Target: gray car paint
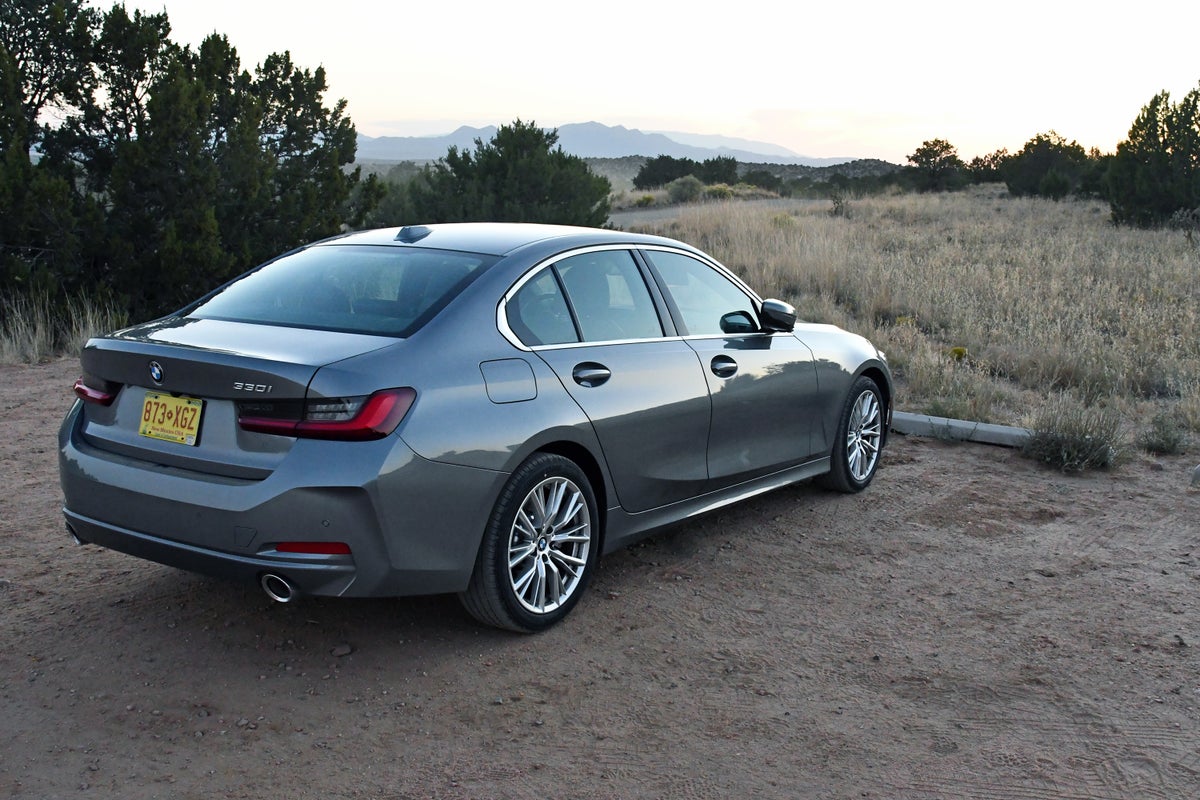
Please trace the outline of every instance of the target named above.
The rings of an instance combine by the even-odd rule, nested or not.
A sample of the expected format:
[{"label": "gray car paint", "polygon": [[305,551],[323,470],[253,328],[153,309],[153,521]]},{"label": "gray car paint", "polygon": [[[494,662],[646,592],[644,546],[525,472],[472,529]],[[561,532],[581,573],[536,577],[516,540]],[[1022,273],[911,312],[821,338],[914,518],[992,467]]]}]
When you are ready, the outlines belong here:
[{"label": "gray car paint", "polygon": [[[877,379],[887,400],[893,394],[885,360],[867,341],[830,326],[798,325],[794,334],[756,334],[739,337],[666,337],[649,342],[526,349],[500,323],[505,295],[547,260],[587,246],[664,247],[706,258],[694,248],[658,237],[547,226],[475,224],[435,226],[416,245],[504,255],[434,319],[407,339],[284,328],[170,318],[90,341],[81,357],[85,372],[124,386],[112,409],[76,403],[60,432],[60,467],[67,519],[78,538],[185,568],[251,581],[267,569],[285,573],[305,593],[341,595],[389,595],[459,591],[467,585],[487,518],[509,474],[535,451],[550,450],[575,458],[593,483],[602,509],[605,553],[658,527],[827,470],[837,416],[852,380],[864,372]],[[237,428],[232,404],[246,395],[231,389],[237,381],[272,387],[275,396],[337,397],[397,386],[415,386],[418,398],[394,435],[374,442],[328,442],[251,433]],[[145,365],[152,358],[164,363],[163,389],[206,398],[205,426],[199,448],[191,450],[129,434],[128,419],[152,384]],[[270,542],[305,538],[347,541],[354,556],[302,557],[271,552]],[[580,363],[602,363],[614,373],[608,389],[627,388],[642,402],[582,386],[570,376]],[[710,379],[709,359],[720,352],[736,358],[740,369],[731,381]],[[340,240],[400,247],[394,229],[344,237]],[[784,354],[777,366],[764,356]]]}]

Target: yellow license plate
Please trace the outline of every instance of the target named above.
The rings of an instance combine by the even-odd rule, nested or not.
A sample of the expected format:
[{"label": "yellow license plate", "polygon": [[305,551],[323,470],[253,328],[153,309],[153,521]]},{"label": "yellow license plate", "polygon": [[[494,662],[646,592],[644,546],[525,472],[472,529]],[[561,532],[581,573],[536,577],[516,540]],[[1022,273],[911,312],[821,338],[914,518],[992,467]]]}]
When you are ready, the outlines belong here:
[{"label": "yellow license plate", "polygon": [[203,408],[203,401],[195,398],[179,397],[148,391],[145,396],[139,434],[148,437],[192,446],[197,445]]}]

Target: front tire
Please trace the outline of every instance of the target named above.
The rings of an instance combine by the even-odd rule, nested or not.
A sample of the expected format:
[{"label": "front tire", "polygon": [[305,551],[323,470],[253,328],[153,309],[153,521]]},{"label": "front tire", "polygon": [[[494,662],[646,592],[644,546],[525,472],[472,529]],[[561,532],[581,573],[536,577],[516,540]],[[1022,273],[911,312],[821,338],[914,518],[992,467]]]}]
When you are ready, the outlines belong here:
[{"label": "front tire", "polygon": [[483,623],[520,632],[542,631],[564,618],[577,603],[589,580],[599,552],[598,515],[594,494],[586,475],[575,463],[561,456],[544,453],[531,457],[514,472],[497,500],[483,538],[470,583],[459,599],[470,614]]},{"label": "front tire", "polygon": [[868,377],[859,377],[854,383],[845,400],[837,431],[837,436],[831,458],[831,472],[823,478],[823,483],[833,489],[848,493],[863,491],[875,476],[884,439],[884,406],[878,385]]}]

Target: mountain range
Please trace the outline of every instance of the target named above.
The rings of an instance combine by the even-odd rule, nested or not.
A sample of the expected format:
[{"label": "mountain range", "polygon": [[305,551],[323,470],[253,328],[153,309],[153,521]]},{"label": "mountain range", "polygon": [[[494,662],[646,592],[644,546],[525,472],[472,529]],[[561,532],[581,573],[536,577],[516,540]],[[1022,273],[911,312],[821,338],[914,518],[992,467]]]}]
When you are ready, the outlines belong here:
[{"label": "mountain range", "polygon": [[[609,126],[595,122],[564,124],[557,128],[559,145],[567,153],[584,158],[620,158],[628,156],[652,157],[662,155],[701,161],[716,157],[731,157],[742,163],[790,164],[817,167],[850,162],[853,158],[815,158],[803,156],[774,144],[730,137],[669,132],[645,132],[620,126]],[[463,150],[474,150],[476,140],[489,141],[497,131],[496,125],[479,128],[463,125],[449,134],[438,136],[393,136],[371,137],[359,133],[357,160],[363,162],[429,161],[443,158],[451,145]]]}]

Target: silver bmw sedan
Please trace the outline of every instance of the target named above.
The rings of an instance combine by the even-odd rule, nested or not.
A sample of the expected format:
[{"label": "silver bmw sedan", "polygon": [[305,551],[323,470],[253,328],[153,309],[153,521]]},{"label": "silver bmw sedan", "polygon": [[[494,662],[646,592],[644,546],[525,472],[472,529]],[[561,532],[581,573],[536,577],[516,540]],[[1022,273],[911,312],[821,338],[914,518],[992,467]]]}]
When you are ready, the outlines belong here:
[{"label": "silver bmw sedan", "polygon": [[60,431],[60,470],[67,526],[75,539],[188,570],[258,583],[277,602],[307,595],[368,596],[457,593],[474,618],[515,631],[536,632],[561,620],[579,600],[600,557],[659,527],[793,482],[815,478],[840,491],[862,491],[873,479],[887,435],[894,386],[884,355],[863,338],[830,325],[797,324],[794,309],[779,300],[764,300],[715,259],[677,240],[615,231],[530,224],[474,223],[406,227],[347,234],[292,251],[237,278],[174,314],[87,341],[75,402]]}]

